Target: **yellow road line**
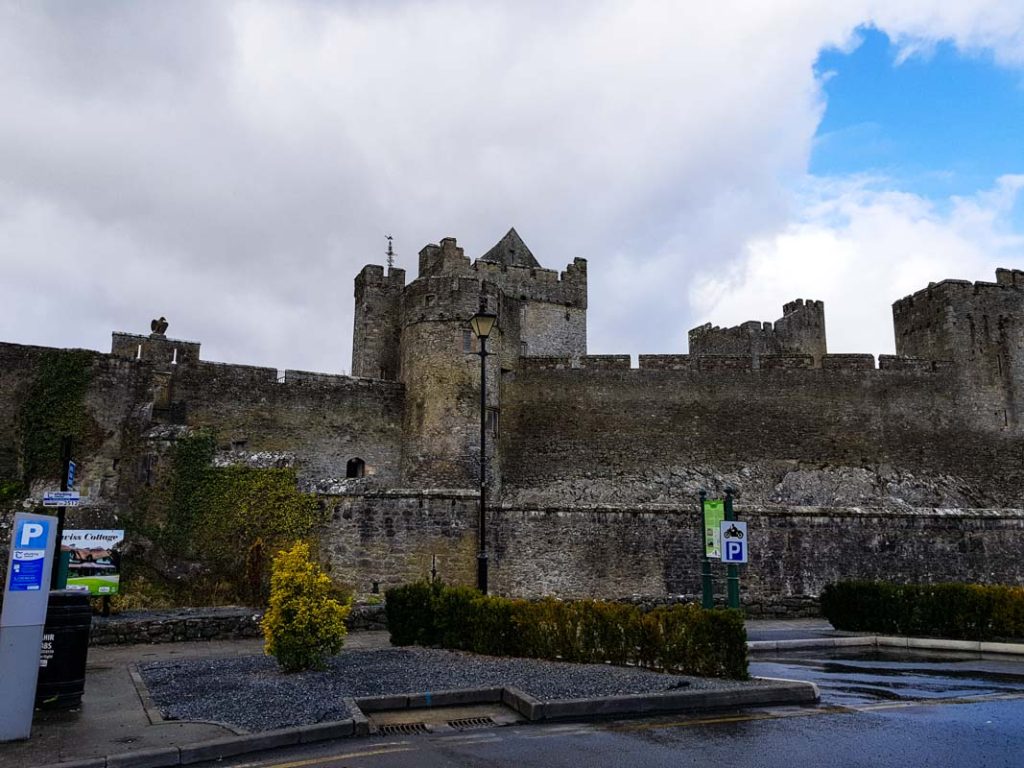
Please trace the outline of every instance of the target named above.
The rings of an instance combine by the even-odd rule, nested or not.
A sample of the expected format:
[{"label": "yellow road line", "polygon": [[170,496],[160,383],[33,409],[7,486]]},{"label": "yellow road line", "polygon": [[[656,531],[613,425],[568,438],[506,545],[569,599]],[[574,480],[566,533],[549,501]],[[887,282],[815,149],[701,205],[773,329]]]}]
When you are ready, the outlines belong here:
[{"label": "yellow road line", "polygon": [[269,764],[249,764],[253,765],[260,765],[264,768],[300,768],[304,766],[321,765],[334,761],[348,759],[411,751],[417,748],[413,746],[395,746],[395,747],[344,753],[297,761]]}]

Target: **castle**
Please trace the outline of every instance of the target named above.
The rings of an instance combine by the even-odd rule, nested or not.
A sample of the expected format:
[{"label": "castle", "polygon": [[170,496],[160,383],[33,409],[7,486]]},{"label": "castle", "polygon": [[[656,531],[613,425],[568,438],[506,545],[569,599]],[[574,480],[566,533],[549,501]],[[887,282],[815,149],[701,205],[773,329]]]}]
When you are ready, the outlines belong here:
[{"label": "castle", "polygon": [[[302,489],[316,492],[330,517],[322,533],[323,553],[337,576],[364,591],[425,576],[434,561],[448,580],[473,583],[480,431],[480,361],[468,320],[483,307],[499,316],[487,357],[488,492],[493,504],[488,530],[492,590],[505,594],[660,598],[698,592],[699,523],[696,494],[736,488],[738,513],[749,522],[752,556],[743,581],[743,599],[750,607],[781,614],[805,609],[827,581],[850,577],[1023,583],[1024,479],[1024,271],[999,269],[994,283],[943,280],[898,301],[892,306],[897,355],[828,353],[822,302],[798,299],[785,305],[781,319],[726,328],[704,325],[689,332],[690,355],[640,355],[637,369],[627,356],[586,354],[587,261],[576,258],[561,273],[542,267],[514,229],[473,262],[451,237],[420,251],[417,277],[407,284],[404,269],[365,266],[355,279],[352,377],[245,366],[202,361],[198,342],[115,332],[110,354],[94,353],[86,406],[98,437],[88,456],[79,456],[88,503],[75,513],[91,527],[112,526],[181,432],[208,426],[220,437],[218,462],[295,467]],[[17,414],[24,391],[46,349],[0,343],[0,480],[18,473]]]}]

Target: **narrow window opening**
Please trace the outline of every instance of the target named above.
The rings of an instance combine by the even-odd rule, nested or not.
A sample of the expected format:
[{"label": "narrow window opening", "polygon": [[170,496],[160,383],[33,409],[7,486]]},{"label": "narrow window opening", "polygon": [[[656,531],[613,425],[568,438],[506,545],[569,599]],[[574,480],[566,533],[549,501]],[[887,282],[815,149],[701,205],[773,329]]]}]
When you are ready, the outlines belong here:
[{"label": "narrow window opening", "polygon": [[142,346],[140,343],[137,348],[136,359],[142,360]]},{"label": "narrow window opening", "polygon": [[528,344],[526,341],[522,341],[520,347],[520,355],[524,357],[528,355]]},{"label": "narrow window opening", "polygon": [[360,458],[356,457],[347,461],[346,472],[346,478],[360,478],[365,476],[365,462]]},{"label": "narrow window opening", "polygon": [[474,342],[474,337],[471,330],[463,330],[463,353],[470,353],[474,352],[473,346]]},{"label": "narrow window opening", "polygon": [[172,365],[176,365],[178,362],[178,349],[174,347],[171,363]]},{"label": "narrow window opening", "polygon": [[486,421],[487,423],[487,429],[492,438],[497,438],[499,433],[499,410],[496,408],[488,408]]}]

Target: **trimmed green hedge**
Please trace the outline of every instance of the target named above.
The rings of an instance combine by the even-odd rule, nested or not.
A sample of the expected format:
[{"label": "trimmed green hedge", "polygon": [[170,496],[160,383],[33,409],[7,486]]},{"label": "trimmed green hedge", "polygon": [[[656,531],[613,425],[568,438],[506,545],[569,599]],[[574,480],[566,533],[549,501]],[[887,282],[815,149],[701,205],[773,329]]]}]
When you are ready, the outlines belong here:
[{"label": "trimmed green hedge", "polygon": [[673,673],[739,679],[748,678],[746,633],[741,613],[729,610],[705,610],[695,605],[678,605],[645,612],[634,606],[586,600],[565,602],[549,599],[534,601],[484,596],[474,589],[419,582],[386,591],[386,611],[392,644],[435,646],[491,655],[527,657],[575,662],[634,665]]},{"label": "trimmed green hedge", "polygon": [[1024,637],[1024,588],[996,585],[953,584],[913,585],[853,581],[828,584],[821,594],[821,611],[836,629],[916,636],[933,636],[952,639],[981,640]]}]

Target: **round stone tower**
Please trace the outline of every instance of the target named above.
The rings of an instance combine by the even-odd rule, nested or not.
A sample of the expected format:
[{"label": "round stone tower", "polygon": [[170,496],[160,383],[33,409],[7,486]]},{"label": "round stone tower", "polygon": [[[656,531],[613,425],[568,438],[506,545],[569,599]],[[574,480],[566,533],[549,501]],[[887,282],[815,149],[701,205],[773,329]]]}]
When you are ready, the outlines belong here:
[{"label": "round stone tower", "polygon": [[[501,320],[497,289],[477,275],[454,238],[444,238],[439,245],[427,245],[420,253],[419,277],[405,288],[400,311],[401,331],[399,377],[406,389],[402,475],[405,482],[418,487],[473,487],[479,482],[480,384],[480,362],[477,341],[470,331],[469,321],[482,306],[499,314],[498,326],[488,341],[488,351],[499,352],[501,341]],[[496,414],[499,369],[498,354],[488,358],[488,406]],[[488,455],[493,455],[493,438],[488,445]]]}]

